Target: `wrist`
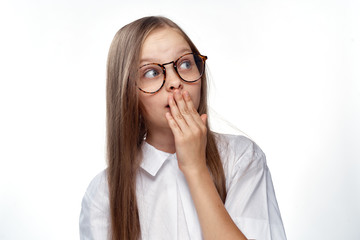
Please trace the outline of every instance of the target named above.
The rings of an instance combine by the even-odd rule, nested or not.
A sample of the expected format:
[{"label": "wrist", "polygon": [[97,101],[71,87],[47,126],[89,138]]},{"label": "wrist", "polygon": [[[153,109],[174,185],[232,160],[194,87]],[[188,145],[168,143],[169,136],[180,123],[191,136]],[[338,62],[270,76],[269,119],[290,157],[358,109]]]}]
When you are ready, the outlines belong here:
[{"label": "wrist", "polygon": [[184,175],[186,179],[190,179],[201,178],[207,175],[210,175],[210,173],[208,169],[206,164],[201,164],[203,165],[197,166],[181,167],[180,169]]}]

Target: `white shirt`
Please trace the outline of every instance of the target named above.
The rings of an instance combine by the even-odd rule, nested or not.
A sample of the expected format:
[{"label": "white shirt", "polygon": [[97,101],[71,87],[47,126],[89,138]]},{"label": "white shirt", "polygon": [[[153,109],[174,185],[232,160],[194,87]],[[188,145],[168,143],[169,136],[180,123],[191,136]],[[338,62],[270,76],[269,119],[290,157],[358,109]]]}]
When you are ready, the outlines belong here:
[{"label": "white shirt", "polygon": [[[223,164],[226,181],[227,196],[225,203],[225,207],[235,223],[248,239],[267,240],[282,240],[286,237],[271,178],[264,153],[254,142],[243,136],[220,134],[215,134],[221,160]],[[191,239],[202,239],[201,228],[185,177],[179,169],[177,162],[176,155],[160,151],[144,141],[142,148],[143,158],[139,172],[137,176],[136,189],[141,231],[141,239],[145,240],[174,239],[184,240]],[[109,195],[107,182],[106,169],[92,180],[83,198],[80,219],[80,236],[81,240],[90,239],[103,240],[108,239],[108,235],[110,223],[109,208]]]}]

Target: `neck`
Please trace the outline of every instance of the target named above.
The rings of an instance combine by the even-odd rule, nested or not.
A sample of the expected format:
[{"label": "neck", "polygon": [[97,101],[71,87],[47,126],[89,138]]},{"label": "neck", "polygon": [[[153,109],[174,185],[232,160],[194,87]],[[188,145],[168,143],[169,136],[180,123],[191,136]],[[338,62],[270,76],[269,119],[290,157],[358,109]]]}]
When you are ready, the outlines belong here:
[{"label": "neck", "polygon": [[175,145],[174,136],[170,128],[162,128],[160,129],[151,129],[153,130],[148,129],[146,137],[146,142],[148,143],[157,149],[166,152],[170,153],[174,153],[176,152]]}]

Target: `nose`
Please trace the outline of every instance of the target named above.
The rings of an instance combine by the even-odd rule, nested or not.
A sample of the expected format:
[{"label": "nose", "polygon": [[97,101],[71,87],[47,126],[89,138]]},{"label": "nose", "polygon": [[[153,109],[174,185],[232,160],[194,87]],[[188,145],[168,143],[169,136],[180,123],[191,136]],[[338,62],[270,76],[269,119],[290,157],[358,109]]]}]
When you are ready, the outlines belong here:
[{"label": "nose", "polygon": [[182,89],[183,87],[183,83],[181,79],[180,78],[172,65],[168,66],[167,65],[166,73],[166,77],[165,86],[167,91],[171,91],[171,92],[177,89]]}]

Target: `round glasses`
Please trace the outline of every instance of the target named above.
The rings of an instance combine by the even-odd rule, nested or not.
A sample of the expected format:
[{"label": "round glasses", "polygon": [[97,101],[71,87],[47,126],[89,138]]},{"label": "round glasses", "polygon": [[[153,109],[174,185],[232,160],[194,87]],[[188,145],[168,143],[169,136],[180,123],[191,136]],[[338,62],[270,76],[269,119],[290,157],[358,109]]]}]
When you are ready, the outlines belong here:
[{"label": "round glasses", "polygon": [[165,65],[172,64],[177,74],[184,82],[191,83],[198,81],[202,76],[205,71],[205,61],[207,60],[207,56],[203,56],[199,54],[193,53],[186,53],[177,59],[177,60],[162,64],[154,63],[149,63],[142,66],[139,69],[138,79],[136,83],[139,89],[144,93],[153,94],[159,91],[163,86],[165,82],[166,78],[166,70]]}]

